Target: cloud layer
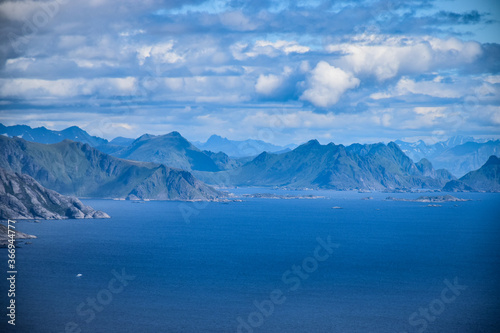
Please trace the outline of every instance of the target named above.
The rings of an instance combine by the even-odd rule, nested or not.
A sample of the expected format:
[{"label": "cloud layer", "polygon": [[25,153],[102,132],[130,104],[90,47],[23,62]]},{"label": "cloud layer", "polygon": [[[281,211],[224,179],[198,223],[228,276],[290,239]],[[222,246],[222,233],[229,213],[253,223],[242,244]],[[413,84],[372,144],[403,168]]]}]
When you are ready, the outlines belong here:
[{"label": "cloud layer", "polygon": [[76,124],[95,134],[110,138],[119,135],[134,137],[145,132],[158,133],[178,130],[192,140],[203,140],[214,132],[237,140],[251,137],[280,143],[301,142],[314,137],[326,142],[379,141],[400,138],[422,138],[432,141],[448,135],[461,134],[491,137],[500,135],[500,44],[489,35],[478,33],[498,26],[498,13],[471,5],[451,11],[441,1],[347,1],[340,3],[325,1],[260,1],[246,2],[214,0],[204,1],[167,1],[57,0],[0,2],[0,120],[6,124],[23,123],[59,128]]}]

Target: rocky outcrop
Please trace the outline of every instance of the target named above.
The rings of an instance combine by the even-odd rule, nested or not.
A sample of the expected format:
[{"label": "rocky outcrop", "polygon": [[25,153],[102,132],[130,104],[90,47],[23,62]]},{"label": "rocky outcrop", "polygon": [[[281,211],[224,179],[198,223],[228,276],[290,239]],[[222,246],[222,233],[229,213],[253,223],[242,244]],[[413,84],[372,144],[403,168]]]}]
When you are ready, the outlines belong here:
[{"label": "rocky outcrop", "polygon": [[[0,224],[0,248],[3,247],[7,247],[8,244],[10,239],[8,231],[8,227],[2,224]],[[19,239],[32,239],[37,238],[36,236],[27,234],[14,229],[10,229],[15,233],[14,237],[16,240]]]},{"label": "rocky outcrop", "polygon": [[17,173],[10,172],[0,168],[0,220],[13,219],[71,219],[94,218],[109,218],[109,215],[101,211],[97,211],[90,207],[85,205],[77,198],[62,195],[54,191],[45,188],[30,176]]}]

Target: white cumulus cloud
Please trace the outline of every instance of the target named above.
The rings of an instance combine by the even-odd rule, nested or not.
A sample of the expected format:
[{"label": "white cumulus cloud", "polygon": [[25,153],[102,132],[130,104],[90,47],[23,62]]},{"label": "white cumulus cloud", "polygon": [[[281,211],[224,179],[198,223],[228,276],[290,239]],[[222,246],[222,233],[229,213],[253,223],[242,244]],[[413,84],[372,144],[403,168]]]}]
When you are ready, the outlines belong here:
[{"label": "white cumulus cloud", "polygon": [[360,84],[360,80],[355,77],[350,73],[346,72],[339,68],[332,66],[324,61],[320,61],[317,65],[311,72],[308,81],[308,89],[305,90],[301,97],[302,100],[306,100],[319,107],[328,107],[337,103],[340,98],[347,90],[355,88]]},{"label": "white cumulus cloud", "polygon": [[142,66],[147,58],[153,58],[156,62],[163,63],[175,63],[183,60],[182,56],[173,51],[173,41],[168,42],[155,44],[156,45],[143,45],[137,49],[137,58]]},{"label": "white cumulus cloud", "polygon": [[278,89],[283,85],[286,79],[292,72],[291,68],[286,66],[283,71],[281,75],[277,75],[273,74],[265,75],[263,74],[259,75],[255,88],[256,92],[260,94],[270,96]]},{"label": "white cumulus cloud", "polygon": [[361,73],[375,76],[380,82],[400,75],[411,73],[420,73],[435,69],[461,67],[474,61],[481,55],[482,51],[479,43],[471,41],[465,42],[455,38],[445,39],[430,37],[403,37],[372,36],[364,38],[354,38],[351,43],[331,44],[325,48],[330,52],[338,52],[343,55],[336,64],[343,68],[347,68],[357,74]]}]

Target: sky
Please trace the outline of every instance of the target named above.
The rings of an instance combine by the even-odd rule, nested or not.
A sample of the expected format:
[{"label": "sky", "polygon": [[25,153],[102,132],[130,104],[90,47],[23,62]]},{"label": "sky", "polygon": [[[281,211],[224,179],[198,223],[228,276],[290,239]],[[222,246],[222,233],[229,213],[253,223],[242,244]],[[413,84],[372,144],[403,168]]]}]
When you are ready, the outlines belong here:
[{"label": "sky", "polygon": [[212,133],[236,140],[252,138],[282,145],[316,139],[322,143],[385,142],[398,139],[434,143],[455,135],[467,135],[479,138],[500,138],[500,3],[492,0],[329,1],[271,0],[240,1],[78,0],[0,1],[0,122],[6,125],[22,124],[59,130],[76,125],[95,135],[109,139],[119,136],[134,138],[146,133],[159,134],[178,131],[191,141],[205,141]]}]

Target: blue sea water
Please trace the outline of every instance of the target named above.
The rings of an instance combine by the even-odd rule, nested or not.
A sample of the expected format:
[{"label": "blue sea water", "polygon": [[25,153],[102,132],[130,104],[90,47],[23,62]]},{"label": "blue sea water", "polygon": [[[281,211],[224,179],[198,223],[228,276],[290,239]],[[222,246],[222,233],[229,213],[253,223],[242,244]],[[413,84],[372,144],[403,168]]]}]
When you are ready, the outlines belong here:
[{"label": "blue sea water", "polygon": [[[18,221],[17,229],[39,236],[29,244],[21,244],[17,250],[16,313],[16,329],[6,325],[7,318],[4,314],[0,330],[11,332],[255,332],[498,332],[500,328],[500,218],[500,194],[453,194],[473,201],[442,203],[440,207],[428,207],[425,203],[386,201],[388,195],[409,198],[419,194],[394,194],[321,191],[292,192],[272,191],[281,194],[322,194],[325,199],[246,199],[242,202],[220,203],[189,203],[153,201],[139,204],[128,201],[84,200],[84,203],[111,214],[112,219],[47,221],[37,223]],[[313,258],[320,241],[337,243],[331,254],[321,247],[322,262]],[[451,292],[445,280],[465,287]],[[263,192],[263,189],[235,189],[238,193]],[[114,276],[123,274],[130,276],[121,284]],[[7,296],[2,294],[2,308],[6,306]],[[300,273],[292,273],[294,264],[300,268]],[[6,249],[0,249],[5,262],[6,267]],[[97,299],[95,308],[88,300]],[[373,200],[360,200],[371,195]]]}]

